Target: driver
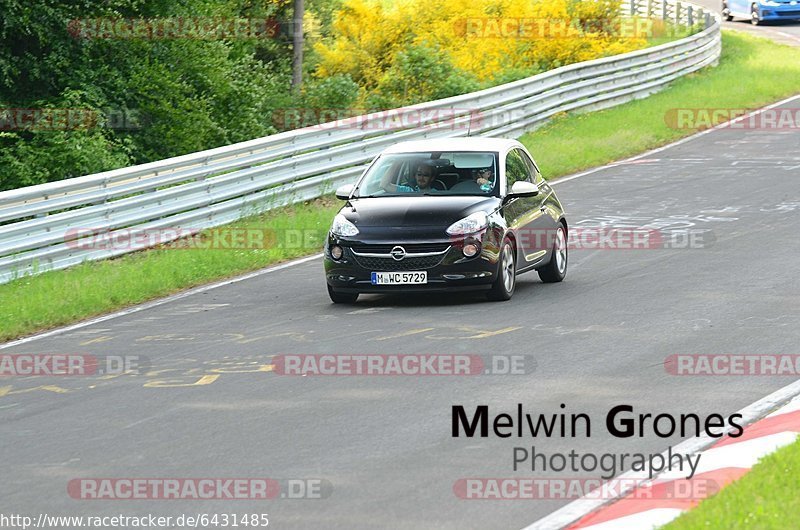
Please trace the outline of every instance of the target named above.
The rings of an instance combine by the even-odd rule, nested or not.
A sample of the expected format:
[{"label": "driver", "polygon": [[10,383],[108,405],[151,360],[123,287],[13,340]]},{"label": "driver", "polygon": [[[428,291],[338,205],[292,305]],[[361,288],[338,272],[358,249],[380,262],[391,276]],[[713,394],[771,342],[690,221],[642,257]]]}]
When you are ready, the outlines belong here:
[{"label": "driver", "polygon": [[418,165],[415,172],[416,186],[396,185],[388,182],[388,177],[382,186],[385,191],[390,192],[412,193],[413,192],[425,192],[433,190],[432,185],[434,180],[433,167],[423,162]]}]

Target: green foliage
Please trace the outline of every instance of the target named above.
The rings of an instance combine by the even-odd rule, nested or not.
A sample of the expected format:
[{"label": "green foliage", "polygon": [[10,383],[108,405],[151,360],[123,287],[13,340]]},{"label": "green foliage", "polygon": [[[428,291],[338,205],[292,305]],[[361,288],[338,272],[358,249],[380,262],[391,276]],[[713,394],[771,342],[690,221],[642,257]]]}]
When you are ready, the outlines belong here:
[{"label": "green foliage", "polygon": [[400,52],[382,77],[377,87],[368,98],[368,106],[375,108],[388,108],[407,105],[429,100],[436,100],[473,91],[481,88],[479,83],[470,73],[455,68],[446,52],[434,45],[422,44],[408,46],[405,51]]},{"label": "green foliage", "polygon": [[[7,189],[38,184],[95,173],[127,165],[130,160],[126,154],[126,145],[122,142],[116,142],[107,138],[103,132],[91,131],[60,131],[56,132],[39,132],[24,140],[17,133],[9,132],[0,133],[0,181],[3,187]],[[11,144],[12,148],[5,148],[5,144]]]},{"label": "green foliage", "polygon": [[496,75],[491,84],[491,86],[512,82],[536,75],[546,70],[547,69],[541,68],[537,65],[527,67],[514,67],[505,69]]},{"label": "green foliage", "polygon": [[[0,127],[0,175],[0,190],[88,174],[121,166],[155,160],[272,134],[278,131],[270,119],[273,110],[298,104],[289,92],[291,50],[284,37],[274,39],[90,38],[80,31],[88,19],[225,17],[289,19],[291,3],[267,1],[254,4],[235,1],[185,0],[180,2],[144,0],[50,0],[43,2],[0,0],[0,109],[80,109],[117,114],[130,110],[139,118],[134,127],[119,128],[101,118],[94,126],[65,130],[44,130],[34,127]],[[114,28],[110,21],[104,26],[88,26]]]},{"label": "green foliage", "polygon": [[337,74],[332,76],[319,79],[311,79],[305,83],[303,99],[303,103],[304,107],[312,109],[343,109],[352,108],[359,96],[359,87],[348,74]]}]

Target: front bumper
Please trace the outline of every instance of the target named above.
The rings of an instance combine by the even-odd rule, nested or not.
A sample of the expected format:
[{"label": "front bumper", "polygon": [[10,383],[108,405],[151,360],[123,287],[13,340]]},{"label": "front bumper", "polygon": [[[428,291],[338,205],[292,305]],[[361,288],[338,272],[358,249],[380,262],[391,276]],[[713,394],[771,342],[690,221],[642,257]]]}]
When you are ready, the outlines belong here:
[{"label": "front bumper", "polygon": [[[349,241],[329,235],[324,249],[324,267],[328,285],[340,292],[377,293],[396,293],[479,290],[489,289],[497,276],[499,268],[498,258],[499,250],[493,242],[494,238],[484,233],[459,240],[394,241]],[[427,271],[427,283],[418,285],[373,285],[371,281],[372,272],[388,272],[392,271]],[[409,257],[397,261],[390,257],[375,257],[376,254],[383,254],[395,245],[410,249]],[[481,251],[473,258],[466,258],[462,251],[464,243],[477,243]],[[334,245],[342,246],[343,256],[336,261],[331,257],[330,248]],[[412,257],[414,253],[431,254],[423,257]],[[368,252],[371,248],[382,252]],[[427,252],[415,252],[416,248]]]},{"label": "front bumper", "polygon": [[759,7],[759,18],[763,21],[788,20],[796,20],[800,19],[800,4],[790,5],[792,4],[782,4],[777,6],[761,5]]}]

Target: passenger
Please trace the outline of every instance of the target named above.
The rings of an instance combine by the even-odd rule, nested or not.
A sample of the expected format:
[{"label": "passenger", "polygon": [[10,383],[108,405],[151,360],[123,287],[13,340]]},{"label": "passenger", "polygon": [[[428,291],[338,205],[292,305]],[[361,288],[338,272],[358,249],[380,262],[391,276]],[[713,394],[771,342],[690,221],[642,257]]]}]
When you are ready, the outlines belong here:
[{"label": "passenger", "polygon": [[481,168],[476,171],[474,177],[475,182],[480,186],[482,191],[490,191],[493,187],[495,178],[493,168],[491,167]]}]

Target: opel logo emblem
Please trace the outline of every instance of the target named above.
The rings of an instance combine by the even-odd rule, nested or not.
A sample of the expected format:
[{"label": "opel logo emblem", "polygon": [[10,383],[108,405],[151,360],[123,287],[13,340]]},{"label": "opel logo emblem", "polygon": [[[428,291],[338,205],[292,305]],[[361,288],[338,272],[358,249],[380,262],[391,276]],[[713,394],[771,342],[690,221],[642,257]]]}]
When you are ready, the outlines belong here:
[{"label": "opel logo emblem", "polygon": [[406,254],[406,253],[405,249],[401,246],[394,246],[390,252],[390,254],[395,261],[399,261],[403,260]]}]

